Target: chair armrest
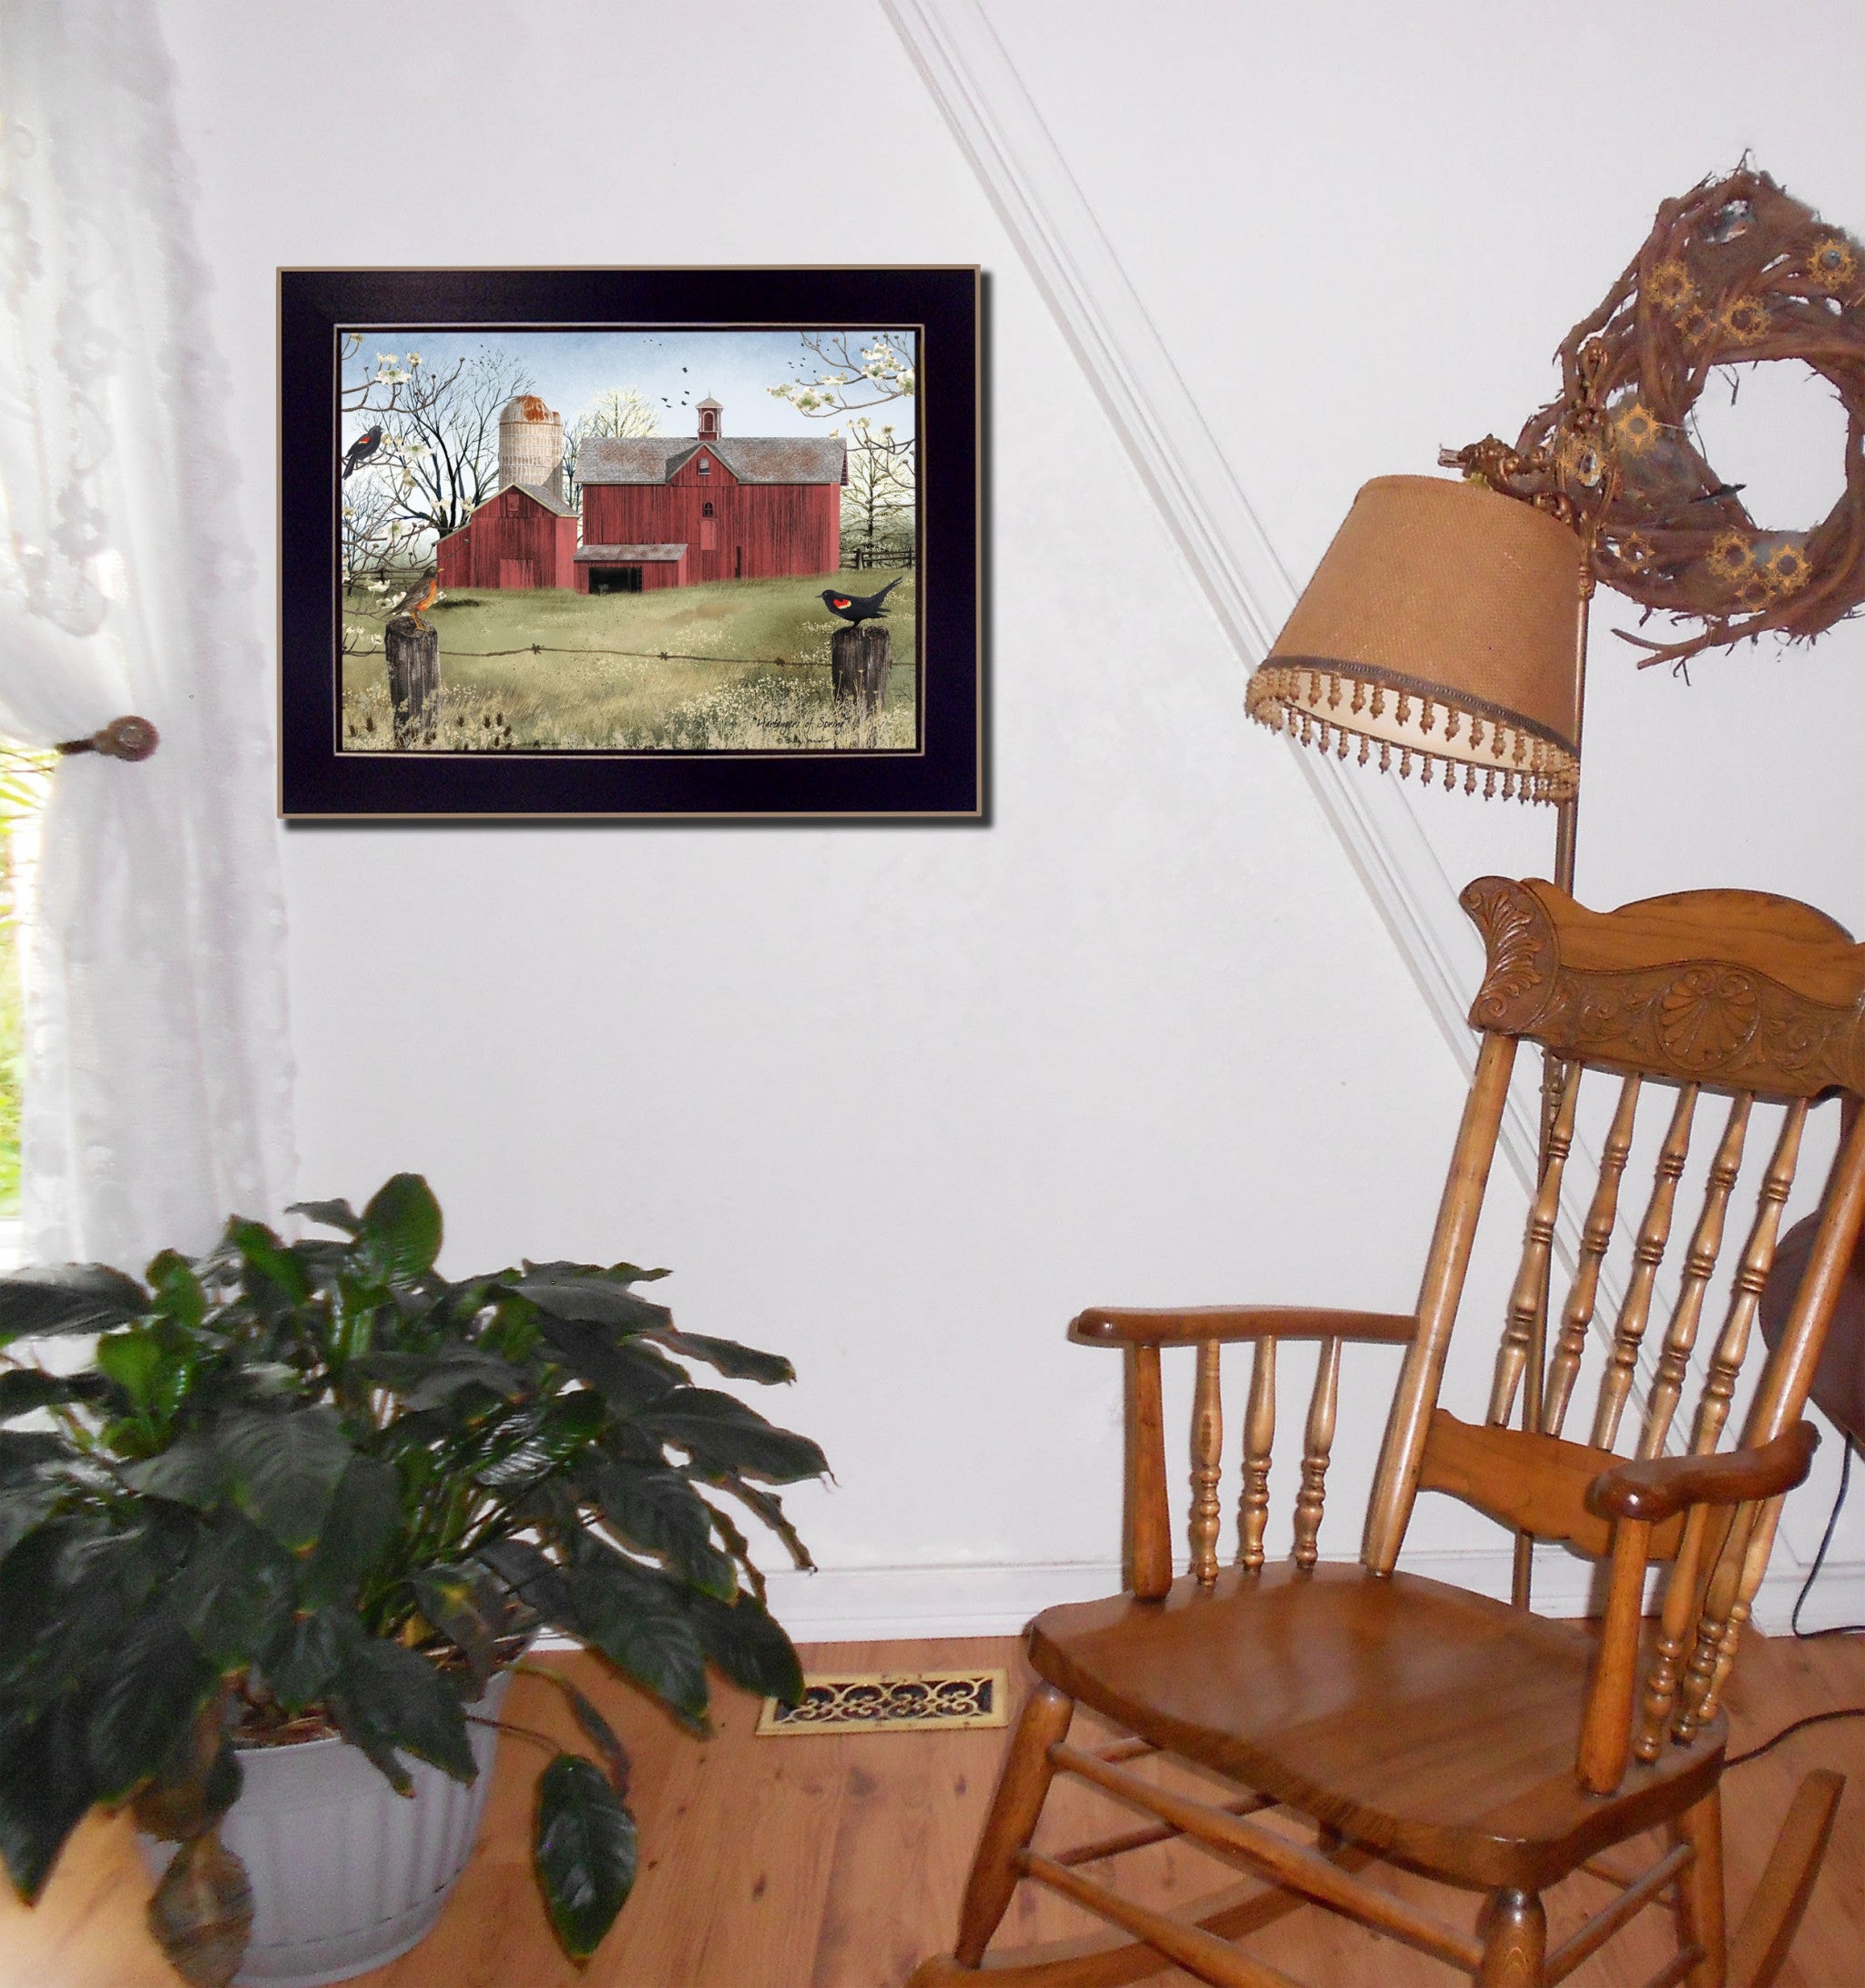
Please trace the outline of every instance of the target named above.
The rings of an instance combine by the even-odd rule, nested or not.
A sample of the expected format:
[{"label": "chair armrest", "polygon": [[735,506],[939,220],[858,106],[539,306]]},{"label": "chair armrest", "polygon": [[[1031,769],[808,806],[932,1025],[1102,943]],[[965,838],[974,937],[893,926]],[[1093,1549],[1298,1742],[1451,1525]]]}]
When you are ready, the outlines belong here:
[{"label": "chair armrest", "polygon": [[1585,1496],[1587,1508],[1598,1517],[1656,1524],[1695,1504],[1727,1505],[1768,1499],[1795,1488],[1807,1477],[1819,1437],[1810,1422],[1802,1421],[1773,1441],[1751,1450],[1626,1462],[1605,1472],[1591,1483]]},{"label": "chair armrest", "polygon": [[1322,1341],[1331,1339],[1395,1344],[1409,1344],[1418,1329],[1416,1316],[1285,1306],[1229,1307],[1213,1306],[1172,1309],[1090,1308],[1072,1320],[1067,1335],[1076,1343],[1097,1345],[1167,1345],[1269,1339]]}]

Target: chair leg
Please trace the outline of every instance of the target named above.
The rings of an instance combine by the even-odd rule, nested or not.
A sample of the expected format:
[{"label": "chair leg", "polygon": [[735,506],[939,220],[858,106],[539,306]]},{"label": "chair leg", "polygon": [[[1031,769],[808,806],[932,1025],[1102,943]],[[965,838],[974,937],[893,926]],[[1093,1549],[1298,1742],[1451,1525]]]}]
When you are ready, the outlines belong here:
[{"label": "chair leg", "polygon": [[1696,1850],[1696,1859],[1678,1879],[1676,1912],[1680,1948],[1695,1945],[1702,1949],[1703,1958],[1686,1978],[1687,1988],[1725,1988],[1727,1963],[1720,1790],[1718,1787],[1678,1818],[1670,1830],[1671,1840],[1687,1842]]},{"label": "chair leg", "polygon": [[976,1968],[1009,1905],[1021,1874],[1015,1860],[1030,1842],[1054,1774],[1048,1750],[1066,1736],[1075,1701],[1050,1684],[1039,1683],[1024,1708],[975,1855],[963,1901],[954,1957],[962,1967]]},{"label": "chair leg", "polygon": [[1545,1915],[1538,1894],[1517,1891],[1503,1891],[1492,1894],[1485,1910],[1481,1929],[1484,1941],[1483,1958],[1476,1979],[1477,1988],[1544,1988],[1546,1943]]}]

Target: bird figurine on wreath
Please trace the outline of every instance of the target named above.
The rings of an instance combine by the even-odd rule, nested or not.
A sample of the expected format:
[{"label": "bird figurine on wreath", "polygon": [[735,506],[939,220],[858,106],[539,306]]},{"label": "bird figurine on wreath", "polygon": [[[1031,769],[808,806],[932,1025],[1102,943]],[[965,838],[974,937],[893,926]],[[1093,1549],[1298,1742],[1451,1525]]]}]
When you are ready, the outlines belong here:
[{"label": "bird figurine on wreath", "polygon": [[[1441,456],[1443,465],[1552,513],[1581,533],[1594,578],[1651,610],[1699,624],[1698,632],[1665,643],[1618,631],[1646,652],[1639,664],[1683,663],[1700,652],[1772,631],[1789,640],[1809,640],[1854,611],[1865,597],[1865,249],[1748,164],[1660,207],[1650,236],[1597,309],[1571,331],[1559,349],[1562,393],[1528,420],[1513,449],[1493,435]],[[1757,525],[1730,484],[1705,459],[1686,426],[1690,412],[1717,368],[1797,359],[1831,383],[1847,415],[1846,489],[1827,517],[1809,530],[1776,530]]]}]

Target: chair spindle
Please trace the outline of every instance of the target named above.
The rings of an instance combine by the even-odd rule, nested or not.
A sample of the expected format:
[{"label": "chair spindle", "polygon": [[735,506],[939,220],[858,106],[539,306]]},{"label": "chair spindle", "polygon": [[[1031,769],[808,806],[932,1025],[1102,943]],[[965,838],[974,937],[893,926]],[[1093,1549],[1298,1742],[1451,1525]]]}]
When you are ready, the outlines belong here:
[{"label": "chair spindle", "polygon": [[1591,1442],[1594,1448],[1613,1449],[1624,1407],[1630,1392],[1648,1318],[1656,1276],[1668,1243],[1677,1184],[1686,1165],[1697,1093],[1695,1083],[1681,1086],[1656,1167],[1653,1190],[1634,1249],[1634,1267],[1615,1330],[1615,1341],[1601,1384]]},{"label": "chair spindle", "polygon": [[1732,1100],[1725,1129],[1707,1174],[1703,1206],[1684,1259],[1682,1280],[1661,1351],[1636,1454],[1646,1459],[1660,1455],[1681,1397],[1699,1326],[1706,1292],[1721,1252],[1728,1202],[1740,1168],[1753,1095],[1740,1092]]},{"label": "chair spindle", "polygon": [[1533,1343],[1535,1325],[1545,1301],[1553,1239],[1560,1206],[1561,1185],[1565,1162],[1571,1148],[1581,1073],[1577,1066],[1567,1068],[1547,1137],[1545,1162],[1527,1224],[1524,1251],[1509,1302],[1506,1326],[1498,1355],[1487,1422],[1493,1426],[1507,1426]]},{"label": "chair spindle", "polygon": [[1269,1506],[1269,1485],[1275,1426],[1275,1387],[1277,1341],[1267,1337],[1256,1340],[1244,1433],[1244,1457],[1238,1514],[1238,1564],[1252,1573],[1264,1565],[1264,1539]]},{"label": "chair spindle", "polygon": [[1221,1343],[1216,1341],[1200,1341],[1197,1351],[1197,1370],[1192,1420],[1191,1500],[1188,1524],[1190,1568],[1200,1588],[1214,1588],[1218,1572],[1218,1542],[1222,1514],[1218,1485],[1220,1480],[1223,1425],[1220,1381]]},{"label": "chair spindle", "polygon": [[1318,1560],[1318,1535],[1324,1510],[1326,1477],[1336,1423],[1341,1341],[1330,1338],[1320,1343],[1316,1377],[1306,1426],[1300,1484],[1294,1508],[1294,1558],[1298,1567],[1311,1569]]},{"label": "chair spindle", "polygon": [[1582,1361],[1586,1337],[1596,1307],[1599,1275],[1615,1228],[1619,1188],[1630,1152],[1642,1079],[1636,1072],[1623,1080],[1617,1106],[1603,1150],[1600,1170],[1583,1228],[1582,1247],[1550,1370],[1541,1426],[1544,1433],[1560,1435]]},{"label": "chair spindle", "polygon": [[1758,1188],[1755,1218],[1735,1274],[1726,1320],[1709,1361],[1690,1446],[1695,1453],[1708,1453],[1716,1449],[1727,1421],[1734,1392],[1746,1355],[1760,1298],[1773,1263],[1782,1211],[1793,1184],[1808,1109],[1806,1099],[1793,1101],[1787,1110],[1770,1159]]},{"label": "chair spindle", "polygon": [[1744,1566],[1758,1507],[1751,1504],[1737,1507],[1721,1553],[1717,1558],[1706,1589],[1692,1654],[1681,1685],[1680,1704],[1671,1729],[1679,1743],[1687,1743],[1714,1715],[1713,1697],[1723,1645],[1734,1620]]}]

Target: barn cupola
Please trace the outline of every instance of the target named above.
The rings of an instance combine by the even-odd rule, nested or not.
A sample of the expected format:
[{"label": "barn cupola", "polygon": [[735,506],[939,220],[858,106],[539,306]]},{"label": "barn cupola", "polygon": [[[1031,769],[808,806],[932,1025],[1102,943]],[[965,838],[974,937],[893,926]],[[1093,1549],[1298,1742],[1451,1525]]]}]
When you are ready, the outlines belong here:
[{"label": "barn cupola", "polygon": [[717,443],[721,437],[720,419],[722,413],[722,404],[708,396],[697,403],[698,427],[698,440]]}]

